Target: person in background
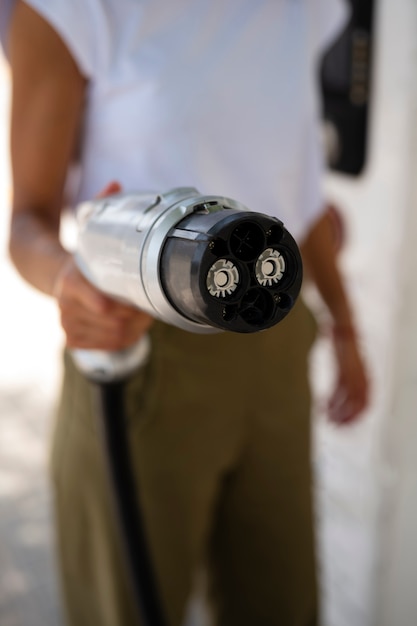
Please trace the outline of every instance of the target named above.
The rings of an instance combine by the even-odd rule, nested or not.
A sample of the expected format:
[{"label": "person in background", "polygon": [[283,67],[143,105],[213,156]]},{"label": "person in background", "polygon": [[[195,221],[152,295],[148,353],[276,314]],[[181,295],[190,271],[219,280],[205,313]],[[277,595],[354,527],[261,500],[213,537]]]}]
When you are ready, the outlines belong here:
[{"label": "person in background", "polygon": [[[205,564],[216,626],[312,626],[318,622],[318,609],[310,451],[310,394],[306,361],[317,330],[314,319],[301,298],[286,320],[268,331],[247,335],[194,335],[151,319],[150,315],[105,297],[81,276],[71,252],[63,247],[58,233],[67,196],[72,206],[99,193],[194,186],[201,192],[236,198],[251,209],[279,217],[301,245],[304,262],[330,312],[339,374],[329,416],[337,425],[355,422],[368,402],[368,382],[358,343],[353,314],[337,264],[322,192],[323,159],[320,142],[317,67],[323,49],[337,33],[347,13],[339,0],[174,0],[3,0],[0,9],[1,34],[12,75],[11,152],[14,191],[9,250],[16,268],[30,284],[57,300],[66,337],[65,373],[52,450],[52,469],[59,555],[68,623],[72,626],[129,626],[135,623],[97,434],[89,385],[71,361],[71,348],[114,350],[126,348],[148,332],[152,346],[150,359],[128,382],[129,433],[154,562],[169,625],[181,625],[197,567]],[[79,170],[78,184],[70,175],[75,161]]]}]

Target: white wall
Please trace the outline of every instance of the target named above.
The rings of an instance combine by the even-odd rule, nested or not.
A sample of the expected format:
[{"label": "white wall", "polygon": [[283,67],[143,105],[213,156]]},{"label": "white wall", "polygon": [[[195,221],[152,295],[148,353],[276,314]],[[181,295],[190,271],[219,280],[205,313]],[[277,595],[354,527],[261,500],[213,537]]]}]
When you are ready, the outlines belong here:
[{"label": "white wall", "polygon": [[[377,33],[375,55],[370,160],[366,171],[359,181],[336,175],[329,176],[327,192],[341,204],[348,222],[349,242],[343,256],[343,265],[355,305],[372,379],[374,402],[358,426],[340,429],[331,428],[318,411],[317,436],[317,460],[325,600],[325,621],[327,626],[415,626],[417,622],[417,550],[413,532],[417,525],[417,307],[417,186],[414,180],[417,166],[416,115],[417,95],[417,3],[413,0],[378,0]],[[329,387],[329,368],[320,367],[331,362],[329,347],[323,341],[313,360],[313,375],[317,384],[319,400]]]},{"label": "white wall", "polygon": [[407,104],[403,113],[408,133],[405,156],[405,204],[403,216],[403,237],[398,255],[397,272],[399,283],[399,296],[395,312],[392,353],[392,390],[386,410],[384,426],[381,439],[381,466],[389,480],[385,485],[381,507],[379,538],[381,548],[378,563],[376,623],[382,626],[415,626],[417,622],[417,542],[415,537],[417,526],[417,198],[417,4],[410,0],[402,18],[401,31],[404,35],[402,44],[405,67],[402,88],[406,90]]}]

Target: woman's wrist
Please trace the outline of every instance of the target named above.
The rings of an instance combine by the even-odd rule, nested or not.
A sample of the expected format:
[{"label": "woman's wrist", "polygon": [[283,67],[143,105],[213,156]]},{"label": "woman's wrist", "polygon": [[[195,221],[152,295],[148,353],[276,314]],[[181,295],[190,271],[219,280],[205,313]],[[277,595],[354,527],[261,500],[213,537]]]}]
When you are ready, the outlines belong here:
[{"label": "woman's wrist", "polygon": [[327,337],[333,340],[338,342],[343,341],[357,341],[358,335],[355,325],[351,322],[341,322],[330,321],[323,323],[321,330],[322,335]]},{"label": "woman's wrist", "polygon": [[69,266],[73,261],[73,256],[68,253],[62,254],[62,258],[55,273],[52,283],[51,294],[54,298],[58,300],[61,294],[63,278],[66,274]]},{"label": "woman's wrist", "polygon": [[341,340],[352,339],[357,340],[357,333],[355,327],[350,321],[349,323],[334,323],[331,327],[330,331],[333,338],[337,340]]}]

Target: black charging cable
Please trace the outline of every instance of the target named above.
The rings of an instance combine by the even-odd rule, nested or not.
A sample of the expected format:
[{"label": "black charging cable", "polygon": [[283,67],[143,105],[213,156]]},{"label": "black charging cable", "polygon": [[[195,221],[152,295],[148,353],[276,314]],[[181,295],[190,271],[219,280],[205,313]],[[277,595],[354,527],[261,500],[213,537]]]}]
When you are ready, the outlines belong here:
[{"label": "black charging cable", "polygon": [[101,384],[93,383],[96,394],[98,416],[100,420],[103,437],[103,445],[107,461],[115,507],[120,529],[120,534],[133,596],[141,626],[167,626],[163,611],[146,536],[145,526],[138,495],[138,484],[134,477],[127,433],[125,402],[125,380]]}]

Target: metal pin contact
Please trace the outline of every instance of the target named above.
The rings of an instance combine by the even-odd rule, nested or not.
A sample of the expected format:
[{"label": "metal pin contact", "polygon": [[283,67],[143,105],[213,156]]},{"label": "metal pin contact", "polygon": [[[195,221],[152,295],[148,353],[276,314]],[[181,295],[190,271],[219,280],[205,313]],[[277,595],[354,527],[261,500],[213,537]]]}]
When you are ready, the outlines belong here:
[{"label": "metal pin contact", "polygon": [[207,275],[206,285],[210,295],[220,298],[224,298],[228,295],[231,295],[236,289],[239,283],[239,273],[236,266],[229,260],[223,259],[218,259],[210,268]]},{"label": "metal pin contact", "polygon": [[286,267],[285,260],[278,250],[271,248],[267,248],[259,257],[256,263],[255,270],[256,278],[260,285],[265,286],[272,286],[280,281],[284,274]]}]

